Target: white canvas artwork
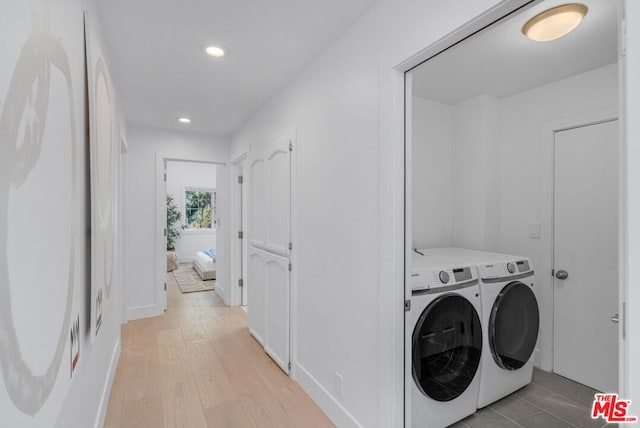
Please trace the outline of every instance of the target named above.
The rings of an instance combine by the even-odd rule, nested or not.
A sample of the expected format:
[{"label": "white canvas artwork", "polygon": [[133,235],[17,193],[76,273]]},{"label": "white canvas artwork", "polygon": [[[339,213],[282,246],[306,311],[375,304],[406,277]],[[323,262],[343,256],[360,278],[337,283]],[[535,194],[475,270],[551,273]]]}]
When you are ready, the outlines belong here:
[{"label": "white canvas artwork", "polygon": [[58,414],[71,381],[67,369],[71,338],[72,314],[78,314],[81,306],[78,296],[83,281],[81,268],[84,258],[82,245],[84,234],[82,163],[84,155],[82,145],[83,90],[81,49],[82,37],[82,21],[71,22],[66,18],[72,5],[54,5],[48,0],[3,3],[0,18],[0,37],[2,48],[0,67],[0,416],[0,426],[41,426]]},{"label": "white canvas artwork", "polygon": [[86,48],[87,64],[87,79],[89,99],[91,206],[91,255],[92,307],[92,344],[99,331],[104,318],[116,276],[116,254],[117,232],[116,228],[119,140],[113,85],[105,62],[101,43],[89,14],[85,13]]}]

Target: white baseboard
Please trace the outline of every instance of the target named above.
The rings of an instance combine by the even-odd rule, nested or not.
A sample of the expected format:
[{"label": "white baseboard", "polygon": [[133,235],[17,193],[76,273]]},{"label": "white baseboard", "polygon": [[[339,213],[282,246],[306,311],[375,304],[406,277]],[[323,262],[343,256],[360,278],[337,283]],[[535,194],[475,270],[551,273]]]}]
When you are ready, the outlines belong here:
[{"label": "white baseboard", "polygon": [[215,292],[219,295],[226,305],[229,305],[228,296],[226,296],[226,291],[224,287],[217,283],[216,283],[215,288]]},{"label": "white baseboard", "polygon": [[119,338],[114,347],[109,367],[109,370],[106,377],[94,426],[94,428],[99,428],[103,427],[107,412],[109,399],[111,392],[116,372],[121,350],[121,341]]},{"label": "white baseboard", "polygon": [[306,370],[300,364],[296,363],[296,379],[301,386],[326,414],[337,427],[347,427],[362,428],[362,426],[321,384]]},{"label": "white baseboard", "polygon": [[165,310],[156,304],[151,304],[153,305],[148,305],[128,308],[127,313],[128,319],[129,321],[139,319],[153,317],[163,315],[164,311]]}]

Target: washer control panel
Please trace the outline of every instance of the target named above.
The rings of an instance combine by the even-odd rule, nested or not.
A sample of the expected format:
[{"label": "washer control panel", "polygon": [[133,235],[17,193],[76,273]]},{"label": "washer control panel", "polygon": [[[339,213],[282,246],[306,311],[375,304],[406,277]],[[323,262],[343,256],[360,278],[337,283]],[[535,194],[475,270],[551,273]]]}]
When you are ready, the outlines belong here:
[{"label": "washer control panel", "polygon": [[525,274],[533,271],[531,261],[528,259],[523,259],[519,260],[507,261],[501,263],[485,264],[479,266],[479,275],[482,280],[491,279],[499,279],[503,278],[507,279],[511,277],[516,277],[522,274]]},{"label": "washer control panel", "polygon": [[437,270],[416,270],[411,273],[411,277],[410,284],[412,291],[421,291],[445,287],[450,287],[466,283],[478,279],[477,271],[474,267],[464,266],[451,268],[444,268]]},{"label": "washer control panel", "polygon": [[446,271],[440,271],[439,274],[439,279],[442,284],[446,284],[449,282],[450,278],[450,276],[448,272]]}]

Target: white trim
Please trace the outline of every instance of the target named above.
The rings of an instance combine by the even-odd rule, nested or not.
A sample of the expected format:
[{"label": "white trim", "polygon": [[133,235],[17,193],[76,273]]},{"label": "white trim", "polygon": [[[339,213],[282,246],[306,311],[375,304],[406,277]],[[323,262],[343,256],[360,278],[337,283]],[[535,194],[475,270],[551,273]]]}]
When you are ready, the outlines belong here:
[{"label": "white trim", "polygon": [[248,329],[250,333],[263,348],[264,346],[264,339],[253,329],[248,327]]},{"label": "white trim", "polygon": [[[156,304],[149,305],[133,307],[128,308],[127,313],[127,317],[129,321],[145,318],[153,317],[162,315],[164,312],[164,308]],[[164,288],[164,282],[163,285]]]},{"label": "white trim", "polygon": [[229,302],[224,300],[229,298],[228,297],[225,287],[223,285],[216,283],[215,287],[214,289],[217,295],[224,301],[225,301],[225,304],[229,304],[227,303]]},{"label": "white trim", "polygon": [[114,380],[121,351],[121,342],[119,338],[114,347],[110,363],[102,393],[96,417],[94,424],[94,428],[101,428],[104,424],[108,407],[108,404],[111,393]]},{"label": "white trim", "polygon": [[[413,85],[413,74],[407,73],[404,78],[405,102],[405,113],[403,118],[405,129],[405,193],[404,216],[405,222],[404,231],[405,235],[404,244],[404,291],[404,300],[411,300],[411,290],[405,285],[410,283],[412,252],[413,220],[413,187],[412,179],[413,173],[412,162],[413,142],[412,127],[413,123],[412,119],[413,109],[412,111],[413,99],[412,91]],[[403,376],[405,380],[404,384],[404,396],[408,398],[404,400],[404,407],[405,415],[412,415],[412,400],[410,399],[412,392],[412,383],[405,381],[411,378],[412,370],[412,362],[411,355],[412,349],[410,337],[411,337],[413,326],[408,324],[411,320],[411,312],[404,312],[403,317],[404,333],[403,337],[404,361],[403,360],[404,368]],[[411,424],[411,417],[405,417],[405,428]]]},{"label": "white trim", "polygon": [[[554,298],[553,281],[550,276],[553,267],[554,249],[553,229],[554,225],[554,150],[555,132],[610,121],[619,118],[616,109],[609,108],[585,113],[553,121],[542,123],[541,128],[541,156],[540,160],[541,178],[541,199],[540,203],[541,223],[540,248],[542,252],[540,266],[536,268],[538,278],[542,279],[540,290],[542,306],[551,312],[541,314],[540,338],[538,346],[540,351],[539,356],[535,363],[548,372],[553,370],[553,351],[554,325],[553,316]],[[551,281],[550,285],[546,281]]]},{"label": "white trim", "polygon": [[[248,151],[244,153],[230,162],[232,166],[230,169],[230,223],[232,228],[230,231],[230,284],[232,284],[229,291],[229,302],[230,306],[239,306],[242,302],[242,296],[243,290],[237,285],[238,273],[242,271],[242,266],[239,267],[240,261],[238,255],[238,246],[237,232],[243,229],[243,222],[246,211],[246,204],[243,200],[243,219],[238,220],[239,193],[237,179],[239,171],[239,164],[248,158]],[[243,254],[243,260],[246,260],[246,245]],[[246,194],[246,189],[242,192]],[[245,173],[243,170],[243,177]]]},{"label": "white trim", "polygon": [[296,362],[295,365],[298,376],[297,380],[299,384],[309,395],[312,399],[326,414],[336,426],[343,428],[349,427],[362,428],[363,426],[356,418],[347,411],[345,407],[324,388],[306,369]]},{"label": "white trim", "polygon": [[[492,8],[397,65],[391,70],[381,70],[381,92],[392,91],[394,103],[391,107],[385,103],[380,105],[380,127],[379,150],[380,174],[380,226],[381,234],[379,256],[380,261],[388,258],[390,248],[392,253],[392,265],[379,262],[379,309],[380,317],[378,326],[379,336],[378,344],[379,367],[386,367],[391,359],[393,366],[391,375],[393,387],[391,395],[382,387],[389,384],[388,375],[381,370],[379,376],[379,402],[393,401],[391,415],[385,412],[383,406],[379,406],[378,417],[381,426],[410,426],[411,420],[405,420],[405,359],[396,357],[405,354],[404,300],[405,296],[405,250],[411,246],[411,236],[407,244],[406,218],[406,194],[405,182],[407,162],[405,151],[408,144],[405,139],[405,90],[403,85],[405,72],[481,30],[496,21],[524,7],[531,7],[543,0],[503,0]],[[392,229],[390,234],[383,231]]]},{"label": "white trim", "polygon": [[[165,166],[167,161],[176,161],[213,164],[225,166],[228,164],[226,159],[204,157],[192,158],[187,157],[167,151],[157,151],[155,154],[155,200],[156,207],[155,212],[155,251],[154,264],[155,276],[154,289],[156,306],[164,311],[167,306],[167,295],[164,289],[164,285],[166,278],[166,238],[164,235],[164,231],[166,224],[166,184],[164,180]],[[130,308],[129,312],[138,308]],[[164,312],[159,313],[151,316],[157,316]]]},{"label": "white trim", "polygon": [[[297,251],[296,238],[298,235],[299,226],[297,213],[299,212],[297,205],[298,200],[297,158],[300,147],[297,137],[297,128],[285,134],[293,148],[290,154],[290,241],[293,245],[292,249],[288,252],[289,263],[296,268],[296,249]],[[295,378],[296,374],[298,346],[297,348],[298,322],[297,288],[298,280],[298,273],[299,269],[294,268],[290,273],[289,296],[289,310],[290,314],[289,323],[289,332],[290,336],[289,347],[289,360],[291,367],[289,374],[290,378]]]},{"label": "white trim", "polygon": [[630,306],[629,291],[629,271],[631,267],[629,253],[629,243],[631,239],[629,235],[629,196],[628,192],[631,185],[629,179],[629,165],[637,165],[630,153],[628,134],[630,125],[627,120],[628,114],[627,72],[628,66],[626,54],[627,36],[626,2],[622,0],[618,0],[618,91],[619,97],[618,101],[620,132],[620,176],[621,190],[619,210],[620,215],[619,232],[622,238],[619,243],[619,299],[621,303],[619,314],[621,319],[619,335],[619,346],[618,353],[619,360],[618,393],[627,399],[631,399],[629,385],[634,385],[637,380],[632,378],[634,373],[629,365],[631,358],[631,353],[629,337],[629,321],[628,310]]}]

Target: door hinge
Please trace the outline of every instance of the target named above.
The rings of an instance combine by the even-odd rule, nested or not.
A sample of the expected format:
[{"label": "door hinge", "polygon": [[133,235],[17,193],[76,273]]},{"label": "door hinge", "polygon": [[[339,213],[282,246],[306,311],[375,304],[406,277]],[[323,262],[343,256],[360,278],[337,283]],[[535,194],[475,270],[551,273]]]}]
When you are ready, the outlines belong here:
[{"label": "door hinge", "polygon": [[292,250],[292,242],[290,242],[288,246],[288,249],[291,250]]},{"label": "door hinge", "polygon": [[238,231],[238,239],[243,239],[243,231]]},{"label": "door hinge", "polygon": [[556,276],[555,275],[555,269],[552,269],[551,274],[552,277]]},{"label": "door hinge", "polygon": [[238,176],[238,184],[243,184],[243,176]]},{"label": "door hinge", "polygon": [[238,279],[238,285],[239,287],[243,287],[243,279],[241,278],[242,279]]},{"label": "door hinge", "polygon": [[164,235],[166,238],[167,234],[167,230],[168,229],[164,228]]},{"label": "door hinge", "polygon": [[291,371],[291,362],[289,362],[287,366],[289,371],[290,369]]},{"label": "door hinge", "polygon": [[293,146],[292,143],[289,143],[289,151],[291,152],[293,150]]},{"label": "door hinge", "polygon": [[291,271],[292,271],[292,265],[290,262],[288,265],[288,270]]},{"label": "door hinge", "polygon": [[167,173],[164,173],[164,180],[166,183],[167,179]]},{"label": "door hinge", "polygon": [[164,286],[164,291],[167,291],[167,284],[165,281]]},{"label": "door hinge", "polygon": [[405,312],[407,312],[411,310],[411,301],[409,300],[405,300],[404,304],[404,308]]}]

